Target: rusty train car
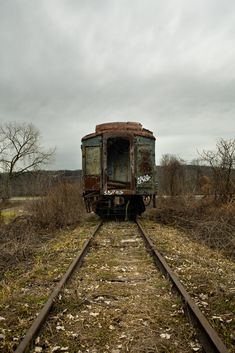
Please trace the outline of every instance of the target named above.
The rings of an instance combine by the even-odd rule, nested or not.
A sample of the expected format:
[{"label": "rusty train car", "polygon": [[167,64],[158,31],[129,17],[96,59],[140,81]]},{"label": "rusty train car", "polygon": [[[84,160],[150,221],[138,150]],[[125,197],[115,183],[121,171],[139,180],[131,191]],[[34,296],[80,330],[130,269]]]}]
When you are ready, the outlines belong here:
[{"label": "rusty train car", "polygon": [[101,124],[96,126],[96,131],[82,138],[82,157],[83,179],[83,195],[87,211],[89,212],[93,211],[102,218],[111,216],[122,217],[126,219],[135,219],[136,215],[140,215],[145,209],[146,201],[151,199],[155,202],[156,185],[155,176],[155,138],[152,132],[142,127],[141,123],[129,122],[117,122]]}]

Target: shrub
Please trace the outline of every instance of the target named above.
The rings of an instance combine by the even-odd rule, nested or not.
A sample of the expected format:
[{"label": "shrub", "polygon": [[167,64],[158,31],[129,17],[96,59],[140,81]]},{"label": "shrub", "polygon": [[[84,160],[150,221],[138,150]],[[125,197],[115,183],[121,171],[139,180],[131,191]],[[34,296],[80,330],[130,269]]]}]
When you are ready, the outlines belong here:
[{"label": "shrub", "polygon": [[37,222],[44,227],[62,227],[71,225],[77,223],[82,220],[85,213],[84,208],[80,184],[76,183],[60,182],[49,190],[46,196],[34,201],[32,204],[31,211],[35,217]]},{"label": "shrub", "polygon": [[157,208],[149,210],[146,216],[150,219],[165,224],[175,226],[186,231],[189,236],[203,242],[209,246],[223,251],[227,255],[232,258],[235,258],[235,204],[231,202],[219,205],[209,198],[198,200],[192,197],[184,197],[170,198],[160,198],[157,204]]}]

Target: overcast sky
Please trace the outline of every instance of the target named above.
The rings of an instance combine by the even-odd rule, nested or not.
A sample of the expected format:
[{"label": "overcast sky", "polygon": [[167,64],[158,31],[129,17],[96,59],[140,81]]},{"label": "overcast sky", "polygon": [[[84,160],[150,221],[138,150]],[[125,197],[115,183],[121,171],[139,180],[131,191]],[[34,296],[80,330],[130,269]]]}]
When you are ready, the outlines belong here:
[{"label": "overcast sky", "polygon": [[81,169],[80,141],[82,136],[94,131],[96,124],[115,121],[136,121],[152,131],[157,138],[156,153],[158,164],[162,154],[169,153],[178,155],[188,162],[198,157],[197,150],[213,149],[219,138],[234,138],[235,116],[235,0],[84,0],[0,0],[0,122],[32,122],[41,132],[43,146],[48,147],[57,147],[56,160],[51,169]]}]

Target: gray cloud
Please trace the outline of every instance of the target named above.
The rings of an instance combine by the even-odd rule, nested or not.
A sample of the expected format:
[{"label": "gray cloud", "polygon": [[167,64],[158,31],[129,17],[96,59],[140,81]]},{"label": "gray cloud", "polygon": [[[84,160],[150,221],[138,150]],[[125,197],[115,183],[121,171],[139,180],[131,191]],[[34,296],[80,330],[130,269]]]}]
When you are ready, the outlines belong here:
[{"label": "gray cloud", "polygon": [[93,131],[96,124],[109,121],[139,121],[147,128],[151,129],[157,137],[157,161],[163,153],[174,153],[189,161],[197,156],[197,149],[212,148],[219,137],[230,138],[234,136],[235,90],[235,2],[231,0],[224,2],[220,0],[177,0],[160,1],[150,0],[145,3],[139,0],[130,1],[118,0],[111,1],[45,0],[34,2],[27,0],[0,1],[0,121],[31,121],[40,129],[45,147],[57,145],[57,158],[53,167],[76,169],[81,167],[80,140],[83,135]]}]

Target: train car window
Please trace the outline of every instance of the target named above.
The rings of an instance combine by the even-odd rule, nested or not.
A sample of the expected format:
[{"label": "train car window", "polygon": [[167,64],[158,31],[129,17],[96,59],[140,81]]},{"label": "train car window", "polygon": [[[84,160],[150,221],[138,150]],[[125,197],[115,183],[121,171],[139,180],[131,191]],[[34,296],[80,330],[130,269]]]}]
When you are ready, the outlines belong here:
[{"label": "train car window", "polygon": [[85,157],[86,165],[85,167],[86,175],[99,175],[101,171],[100,164],[100,157],[101,159],[100,152],[100,147],[94,146],[86,147],[85,151],[86,155]]}]

